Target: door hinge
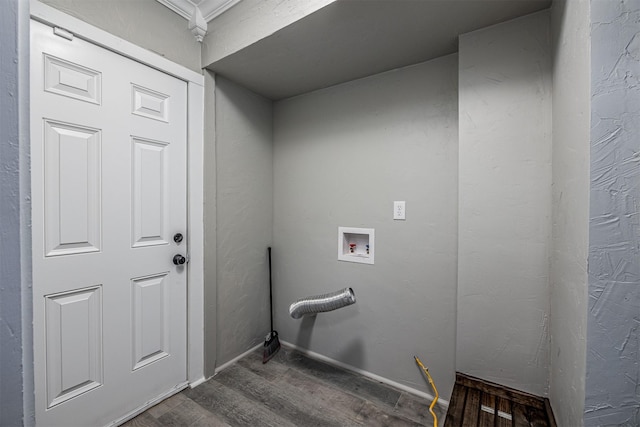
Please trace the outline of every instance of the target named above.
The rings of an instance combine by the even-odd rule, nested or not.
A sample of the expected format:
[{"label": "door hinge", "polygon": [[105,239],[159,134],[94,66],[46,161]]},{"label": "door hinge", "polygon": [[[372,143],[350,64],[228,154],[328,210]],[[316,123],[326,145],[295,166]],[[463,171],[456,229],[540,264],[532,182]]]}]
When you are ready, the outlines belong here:
[{"label": "door hinge", "polygon": [[54,34],[58,36],[66,39],[73,42],[74,34],[64,29],[58,27],[54,27],[53,30]]}]

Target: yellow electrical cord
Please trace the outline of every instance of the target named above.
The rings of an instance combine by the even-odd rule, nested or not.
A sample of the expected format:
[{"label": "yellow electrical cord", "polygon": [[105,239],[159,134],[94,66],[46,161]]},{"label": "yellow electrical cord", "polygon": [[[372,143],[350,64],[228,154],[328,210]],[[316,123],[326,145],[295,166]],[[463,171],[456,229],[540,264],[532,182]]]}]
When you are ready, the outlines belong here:
[{"label": "yellow electrical cord", "polygon": [[429,382],[435,393],[435,397],[430,406],[429,410],[434,420],[434,427],[438,427],[438,422],[437,417],[433,409],[436,404],[438,400],[439,396],[437,389],[433,380],[427,368],[425,367],[417,356],[414,356],[414,358],[417,363],[425,373]]}]

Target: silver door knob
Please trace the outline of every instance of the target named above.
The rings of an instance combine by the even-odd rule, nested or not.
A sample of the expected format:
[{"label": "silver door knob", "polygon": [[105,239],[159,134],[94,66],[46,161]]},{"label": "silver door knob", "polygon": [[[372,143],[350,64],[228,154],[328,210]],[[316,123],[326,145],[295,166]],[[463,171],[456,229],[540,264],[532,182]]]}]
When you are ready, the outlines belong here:
[{"label": "silver door knob", "polygon": [[179,254],[176,254],[173,258],[173,263],[176,265],[181,265],[185,264],[187,260],[186,259],[183,255]]}]

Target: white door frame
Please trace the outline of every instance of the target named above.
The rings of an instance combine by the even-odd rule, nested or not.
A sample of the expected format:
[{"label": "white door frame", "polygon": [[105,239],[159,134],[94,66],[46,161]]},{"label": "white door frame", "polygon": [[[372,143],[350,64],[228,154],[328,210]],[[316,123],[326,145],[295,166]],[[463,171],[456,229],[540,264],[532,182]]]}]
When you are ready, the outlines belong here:
[{"label": "white door frame", "polygon": [[187,127],[188,136],[187,140],[188,232],[188,246],[189,262],[188,266],[187,325],[187,380],[192,388],[205,381],[204,372],[204,223],[203,219],[204,185],[203,179],[204,139],[204,76],[145,49],[35,0],[31,0],[30,5],[31,18],[42,23],[67,30],[77,37],[173,76],[187,83],[187,105],[188,110]]}]

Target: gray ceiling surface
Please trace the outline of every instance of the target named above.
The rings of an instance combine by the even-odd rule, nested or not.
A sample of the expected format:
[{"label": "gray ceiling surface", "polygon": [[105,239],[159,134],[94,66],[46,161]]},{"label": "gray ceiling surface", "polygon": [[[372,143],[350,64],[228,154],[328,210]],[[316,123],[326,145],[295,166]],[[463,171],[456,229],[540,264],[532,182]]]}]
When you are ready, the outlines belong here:
[{"label": "gray ceiling surface", "polygon": [[424,61],[457,52],[459,35],[548,8],[552,0],[339,0],[237,52],[208,65],[209,69],[253,91],[273,100],[279,100],[337,84]]}]

